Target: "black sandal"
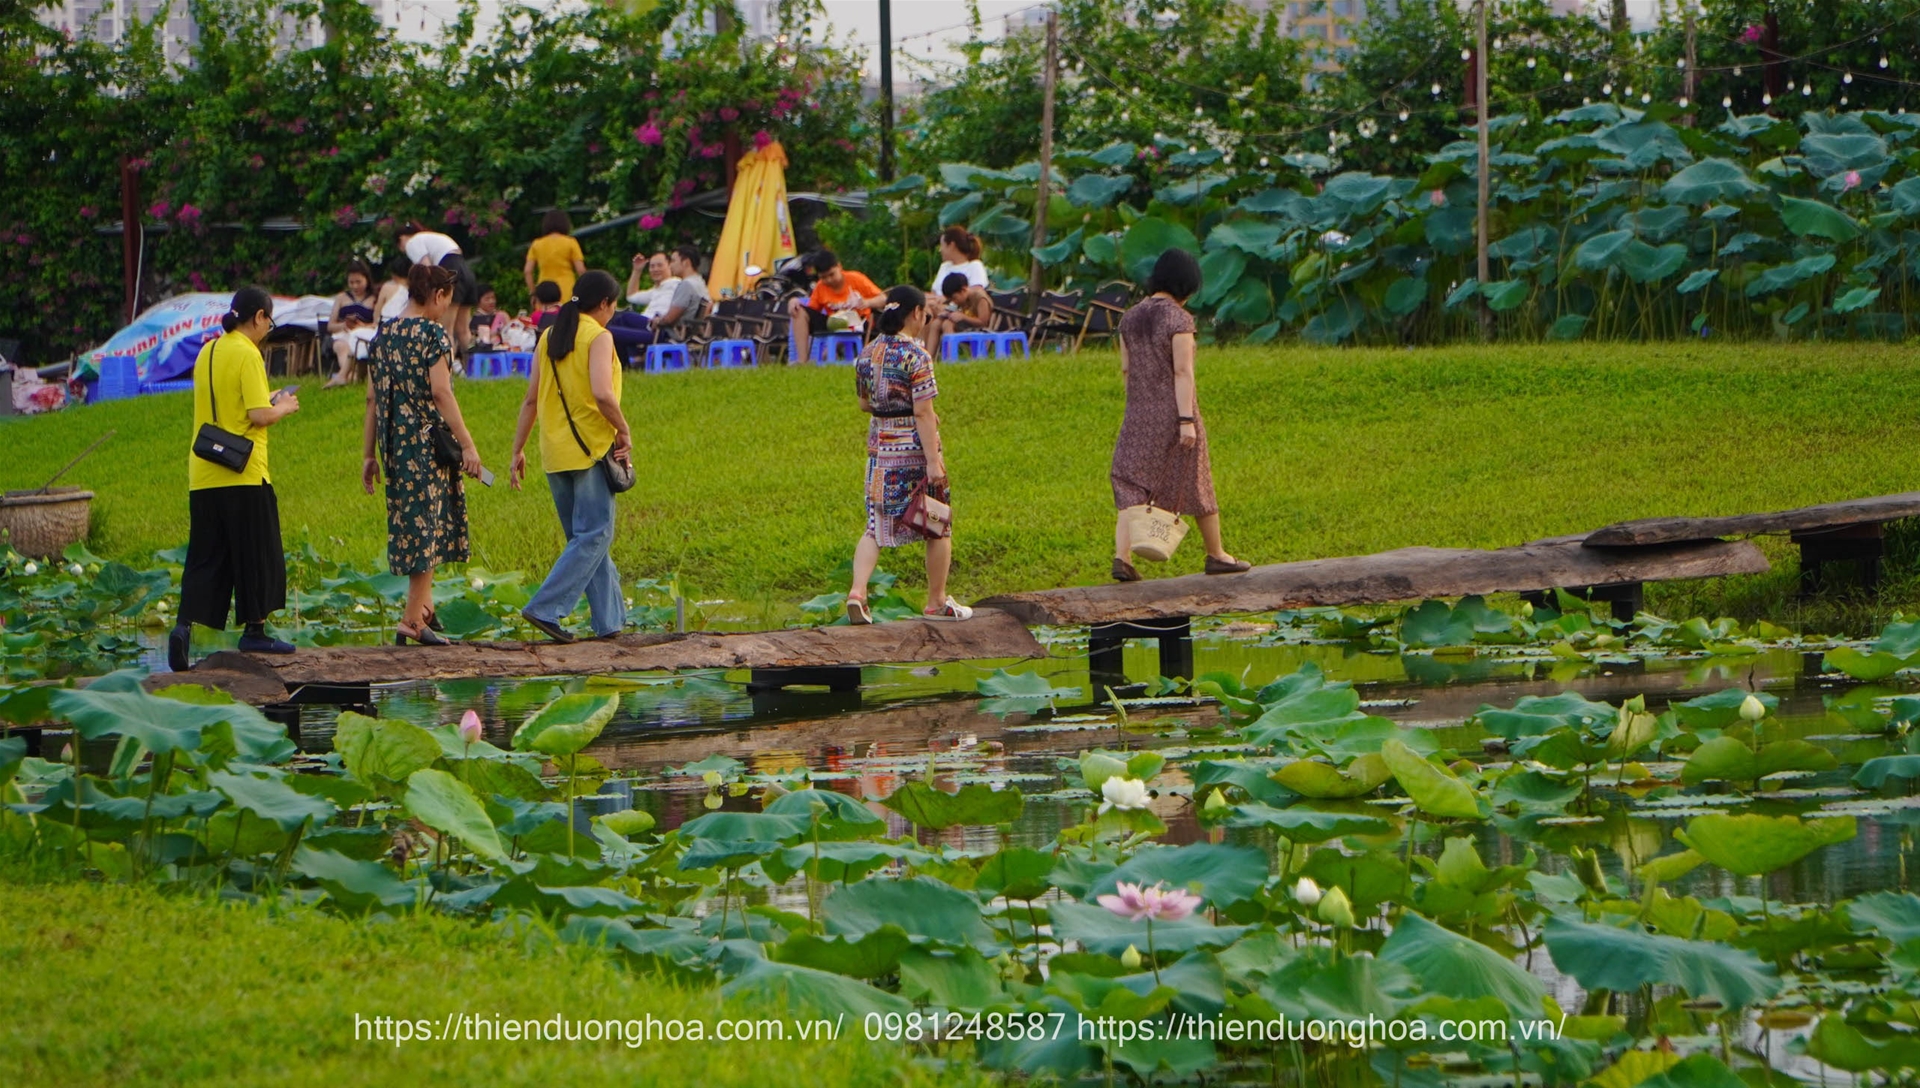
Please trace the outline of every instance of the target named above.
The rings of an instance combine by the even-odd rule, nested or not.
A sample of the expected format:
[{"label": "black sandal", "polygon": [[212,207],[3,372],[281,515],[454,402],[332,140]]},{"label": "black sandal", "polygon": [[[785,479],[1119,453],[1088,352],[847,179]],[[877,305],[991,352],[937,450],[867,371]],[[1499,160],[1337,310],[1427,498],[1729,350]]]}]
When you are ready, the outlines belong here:
[{"label": "black sandal", "polygon": [[423,646],[445,646],[453,644],[438,634],[429,626],[423,626],[416,630],[407,628],[404,624],[396,624],[395,645],[402,646],[406,645],[411,641]]},{"label": "black sandal", "polygon": [[1123,559],[1117,557],[1112,560],[1112,579],[1117,582],[1136,582],[1141,580],[1141,576],[1131,563]]}]

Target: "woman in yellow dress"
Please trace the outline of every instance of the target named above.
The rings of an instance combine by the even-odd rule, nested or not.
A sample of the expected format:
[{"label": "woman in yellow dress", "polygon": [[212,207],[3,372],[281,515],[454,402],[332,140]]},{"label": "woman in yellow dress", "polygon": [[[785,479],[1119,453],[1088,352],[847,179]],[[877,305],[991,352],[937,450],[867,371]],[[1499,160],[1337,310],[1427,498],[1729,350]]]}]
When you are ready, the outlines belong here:
[{"label": "woman in yellow dress", "polygon": [[523,274],[530,297],[535,286],[542,281],[551,281],[559,285],[562,303],[571,297],[576,278],[587,270],[582,250],[572,233],[570,218],[565,211],[557,208],[545,213],[541,224],[542,235],[529,245],[523,269]]}]

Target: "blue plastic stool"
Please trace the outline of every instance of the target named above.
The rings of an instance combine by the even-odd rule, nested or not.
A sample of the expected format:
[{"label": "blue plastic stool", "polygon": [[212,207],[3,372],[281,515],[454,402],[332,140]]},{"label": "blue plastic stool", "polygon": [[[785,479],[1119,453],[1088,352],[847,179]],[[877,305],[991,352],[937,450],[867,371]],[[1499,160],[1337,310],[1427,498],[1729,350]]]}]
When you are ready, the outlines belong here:
[{"label": "blue plastic stool", "polygon": [[810,361],[816,363],[852,363],[857,360],[865,345],[864,335],[848,333],[829,333],[813,338],[810,348]]},{"label": "blue plastic stool", "polygon": [[959,361],[959,348],[965,347],[968,352],[968,358],[976,360],[987,356],[991,340],[990,334],[982,333],[949,333],[942,337],[941,342],[942,360],[947,361]]},{"label": "blue plastic stool", "polygon": [[102,356],[97,364],[98,380],[90,401],[94,402],[133,397],[140,393],[140,381],[135,359],[130,356]]},{"label": "blue plastic stool", "polygon": [[719,339],[709,343],[705,364],[709,369],[717,365],[723,368],[758,366],[759,362],[758,346],[756,342],[746,339]]},{"label": "blue plastic stool", "polygon": [[488,352],[471,354],[467,358],[466,376],[475,379],[490,379],[504,376],[506,364],[499,353]]},{"label": "blue plastic stool", "polygon": [[142,394],[151,394],[185,392],[192,392],[194,382],[190,379],[185,379],[145,382],[141,384],[140,390]]},{"label": "blue plastic stool", "polygon": [[500,361],[505,373],[509,375],[530,376],[533,359],[533,354],[529,352],[502,352],[493,354]]},{"label": "blue plastic stool", "polygon": [[647,349],[644,366],[645,373],[663,373],[669,371],[683,371],[691,368],[690,357],[685,345],[676,343],[652,344]]},{"label": "blue plastic stool", "polygon": [[1024,357],[1031,358],[1028,335],[1023,331],[1008,331],[988,334],[994,357],[1000,358],[1011,358],[1011,349],[1017,343]]}]

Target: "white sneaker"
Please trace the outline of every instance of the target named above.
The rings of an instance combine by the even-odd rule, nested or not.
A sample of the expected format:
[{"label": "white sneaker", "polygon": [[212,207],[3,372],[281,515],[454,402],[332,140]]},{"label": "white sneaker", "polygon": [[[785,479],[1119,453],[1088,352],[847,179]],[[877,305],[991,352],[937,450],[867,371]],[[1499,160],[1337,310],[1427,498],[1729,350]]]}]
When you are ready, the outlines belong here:
[{"label": "white sneaker", "polygon": [[973,614],[973,609],[957,602],[949,595],[940,609],[923,613],[924,618],[948,620],[966,620],[971,618]]}]

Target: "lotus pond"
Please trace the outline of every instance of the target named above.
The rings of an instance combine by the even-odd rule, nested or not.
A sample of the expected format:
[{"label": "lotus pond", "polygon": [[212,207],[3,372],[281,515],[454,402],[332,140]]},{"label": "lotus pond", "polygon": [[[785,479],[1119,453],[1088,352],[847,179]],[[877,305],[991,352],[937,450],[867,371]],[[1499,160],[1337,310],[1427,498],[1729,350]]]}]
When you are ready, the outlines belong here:
[{"label": "lotus pond", "polygon": [[[1196,641],[1197,679],[1095,688],[1073,633],[1051,632],[1047,660],[868,669],[861,693],[749,692],[740,673],[447,682],[378,688],[373,716],[308,712],[296,733],[191,684],[146,693],[136,666],[90,683],[0,687],[0,723],[69,725],[81,741],[0,734],[0,850],[70,872],[368,917],[450,913],[515,941],[530,926],[628,965],[755,1004],[828,1014],[928,1055],[1022,1074],[1118,1082],[1672,1085],[1804,1082],[1861,1073],[1904,1079],[1920,1059],[1920,897],[1907,892],[1915,813],[1920,622],[1898,620],[1864,643],[1721,620],[1610,619],[1563,595],[1548,609],[1469,599],[1379,610],[1285,613],[1212,624]],[[1131,675],[1153,675],[1151,646],[1128,648]],[[150,653],[134,622],[123,662]],[[837,600],[810,601],[817,622],[837,620]],[[146,614],[130,581],[123,620]],[[494,592],[485,575],[448,595]]]}]

